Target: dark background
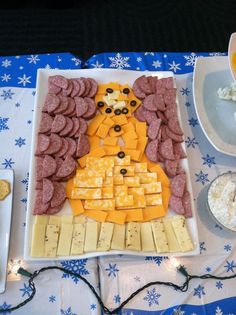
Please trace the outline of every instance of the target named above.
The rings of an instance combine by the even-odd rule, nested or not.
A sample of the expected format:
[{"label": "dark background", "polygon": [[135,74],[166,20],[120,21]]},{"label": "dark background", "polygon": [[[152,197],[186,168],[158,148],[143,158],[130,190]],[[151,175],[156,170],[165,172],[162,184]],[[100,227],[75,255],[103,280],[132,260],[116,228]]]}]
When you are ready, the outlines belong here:
[{"label": "dark background", "polygon": [[32,1],[20,1],[16,4],[9,2],[0,5],[0,55],[29,54],[51,52],[71,52],[86,59],[93,54],[101,52],[124,51],[200,51],[223,52],[227,50],[230,34],[236,31],[236,0],[225,1],[221,0],[138,0],[105,0],[69,1],[63,0],[62,4],[42,0],[38,0],[36,4]]}]

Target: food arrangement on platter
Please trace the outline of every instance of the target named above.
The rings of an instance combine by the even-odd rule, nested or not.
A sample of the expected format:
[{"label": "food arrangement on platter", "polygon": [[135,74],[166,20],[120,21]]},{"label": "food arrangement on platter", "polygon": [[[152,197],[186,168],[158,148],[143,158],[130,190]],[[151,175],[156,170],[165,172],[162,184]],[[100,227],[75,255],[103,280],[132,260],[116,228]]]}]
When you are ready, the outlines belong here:
[{"label": "food arrangement on platter", "polygon": [[[35,216],[32,233],[31,257],[49,257],[78,255],[99,251],[136,251],[158,253],[188,252],[195,248],[188,229],[187,219],[192,217],[191,195],[188,190],[186,171],[182,166],[181,160],[187,158],[183,146],[183,133],[179,122],[176,101],[176,92],[173,77],[161,78],[154,76],[139,76],[132,85],[113,82],[98,84],[93,78],[83,77],[69,79],[61,75],[55,75],[48,78],[48,90],[42,110],[37,137],[37,145],[34,153],[36,159],[34,188],[36,192],[32,211]],[[70,209],[69,214],[60,213],[65,207]]]}]

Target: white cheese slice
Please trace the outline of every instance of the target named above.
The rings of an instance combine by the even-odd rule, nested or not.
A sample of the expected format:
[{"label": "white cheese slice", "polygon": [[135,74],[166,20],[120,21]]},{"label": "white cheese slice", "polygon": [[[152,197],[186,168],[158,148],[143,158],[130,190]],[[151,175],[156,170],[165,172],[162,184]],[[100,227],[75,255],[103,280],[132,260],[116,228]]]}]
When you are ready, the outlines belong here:
[{"label": "white cheese slice", "polygon": [[126,227],[126,249],[129,250],[140,251],[141,249],[141,245],[140,228],[140,224],[136,222],[129,222]]},{"label": "white cheese slice", "polygon": [[57,215],[51,215],[53,216],[49,216],[49,220],[48,223],[52,225],[61,225],[61,216]]},{"label": "white cheese slice", "polygon": [[61,226],[60,236],[57,251],[57,256],[69,256],[70,252],[71,242],[72,239],[73,225],[71,224],[62,223]]},{"label": "white cheese slice", "polygon": [[59,231],[60,229],[58,225],[53,225],[49,224],[46,228],[45,245],[45,256],[48,257],[56,257],[57,251],[58,239],[59,235]]},{"label": "white cheese slice", "polygon": [[101,222],[101,226],[99,238],[97,246],[97,251],[107,251],[110,249],[112,236],[113,234],[114,224],[112,223],[107,222],[103,222],[102,224]]},{"label": "white cheese slice", "polygon": [[169,247],[169,252],[178,252],[180,251],[180,247],[173,229],[171,221],[171,218],[162,218],[163,222],[167,239]]},{"label": "white cheese slice", "polygon": [[165,233],[164,226],[161,220],[159,220],[151,223],[152,227],[152,231],[153,233],[156,250],[158,253],[167,252],[169,251],[169,248],[167,238]]},{"label": "white cheese slice", "polygon": [[99,230],[99,226],[97,222],[87,222],[86,226],[85,239],[84,252],[89,252],[96,251],[97,245],[98,236]]},{"label": "white cheese slice", "polygon": [[117,101],[119,102],[115,102],[117,103],[113,105],[113,108],[116,109],[121,109],[125,107],[126,106],[126,102],[124,101]]},{"label": "white cheese slice", "polygon": [[48,215],[36,215],[35,218],[34,224],[44,224],[46,225],[48,223],[49,217]]},{"label": "white cheese slice", "polygon": [[45,239],[46,225],[44,224],[34,224],[33,227],[32,237],[31,248],[31,256],[34,257],[44,257],[45,243]]},{"label": "white cheese slice", "polygon": [[153,237],[151,224],[150,222],[140,223],[141,227],[141,237],[142,251],[146,252],[151,251],[155,251],[155,247]]},{"label": "white cheese slice", "polygon": [[62,215],[61,218],[61,223],[65,223],[72,224],[73,222],[73,215]]},{"label": "white cheese slice", "polygon": [[125,224],[119,225],[121,224],[114,224],[113,234],[112,239],[111,245],[111,249],[116,250],[124,250],[125,242],[125,228],[126,228]]},{"label": "white cheese slice", "polygon": [[83,253],[85,237],[85,224],[74,224],[73,227],[73,232],[72,239],[71,250],[70,254],[72,255],[76,255],[81,254]]},{"label": "white cheese slice", "polygon": [[193,250],[194,247],[189,233],[187,227],[185,217],[180,215],[179,215],[172,217],[172,218],[171,222],[178,242],[181,250],[182,251],[184,252]]}]

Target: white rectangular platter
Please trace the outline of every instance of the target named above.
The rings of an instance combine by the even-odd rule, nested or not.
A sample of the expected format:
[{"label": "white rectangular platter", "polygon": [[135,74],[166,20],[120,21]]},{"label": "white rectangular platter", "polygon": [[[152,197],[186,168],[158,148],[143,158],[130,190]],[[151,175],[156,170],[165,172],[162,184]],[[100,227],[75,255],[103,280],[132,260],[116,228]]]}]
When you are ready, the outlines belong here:
[{"label": "white rectangular platter", "polygon": [[11,220],[12,214],[13,187],[14,181],[14,175],[13,170],[0,169],[0,179],[5,180],[9,182],[11,191],[9,195],[5,199],[0,201],[0,293],[3,293],[5,291],[7,271],[8,259],[9,246],[10,240]]},{"label": "white rectangular platter", "polygon": [[[33,210],[35,195],[35,190],[34,186],[35,180],[35,158],[34,153],[36,149],[36,142],[38,129],[41,116],[41,112],[48,89],[48,76],[61,75],[70,78],[89,77],[95,79],[100,84],[112,82],[118,82],[121,84],[128,84],[132,86],[135,80],[142,75],[158,76],[158,78],[169,77],[173,77],[173,73],[169,71],[162,72],[134,71],[107,69],[60,70],[51,70],[39,69],[37,77],[36,94],[34,113],[30,162],[29,186],[28,197],[25,238],[24,249],[24,256],[25,260],[38,261],[44,261],[74,259],[79,259],[106,255],[119,254],[126,254],[140,256],[158,256],[157,252],[139,252],[124,250],[126,251],[117,251],[111,250],[107,252],[92,252],[77,256],[71,256],[51,258],[34,258],[30,256],[32,229],[34,221]],[[191,201],[193,217],[186,220],[189,231],[193,242],[194,248],[193,250],[188,252],[168,253],[163,253],[162,256],[182,256],[199,255],[199,248],[198,233],[193,198]],[[186,172],[187,178],[187,189],[193,197],[190,176],[189,167],[187,159],[183,159],[182,162],[182,166]],[[71,214],[71,210],[67,201],[59,214]],[[181,126],[182,124],[179,109],[179,104],[177,100],[178,112]],[[170,216],[174,214],[169,211],[168,215]]]}]

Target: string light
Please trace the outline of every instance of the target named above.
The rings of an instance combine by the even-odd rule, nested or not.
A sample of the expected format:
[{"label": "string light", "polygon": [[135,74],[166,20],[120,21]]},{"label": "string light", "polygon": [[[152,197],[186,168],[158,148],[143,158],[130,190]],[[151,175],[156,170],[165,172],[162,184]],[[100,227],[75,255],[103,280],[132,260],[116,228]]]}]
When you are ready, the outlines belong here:
[{"label": "string light", "polygon": [[[98,294],[92,284],[85,278],[79,274],[58,266],[50,266],[42,268],[32,273],[21,267],[18,270],[18,274],[24,276],[29,277],[28,284],[32,291],[29,297],[19,304],[7,310],[9,313],[22,307],[28,303],[32,300],[36,293],[36,288],[34,283],[34,279],[41,273],[48,270],[59,270],[72,276],[77,277],[85,283],[90,289],[97,299],[104,313],[110,315],[118,313],[126,304],[142,291],[153,285],[162,285],[172,287],[176,290],[182,292],[186,292],[188,289],[190,281],[194,279],[209,279],[226,280],[236,278],[236,274],[229,276],[224,277],[216,276],[210,274],[196,275],[190,275],[186,269],[183,265],[179,265],[177,260],[173,260],[173,264],[177,265],[176,267],[177,271],[181,273],[185,279],[181,286],[171,282],[157,281],[150,282],[135,291],[124,301],[116,309],[110,310],[106,307]],[[7,311],[0,308],[0,313],[4,313]]]}]

